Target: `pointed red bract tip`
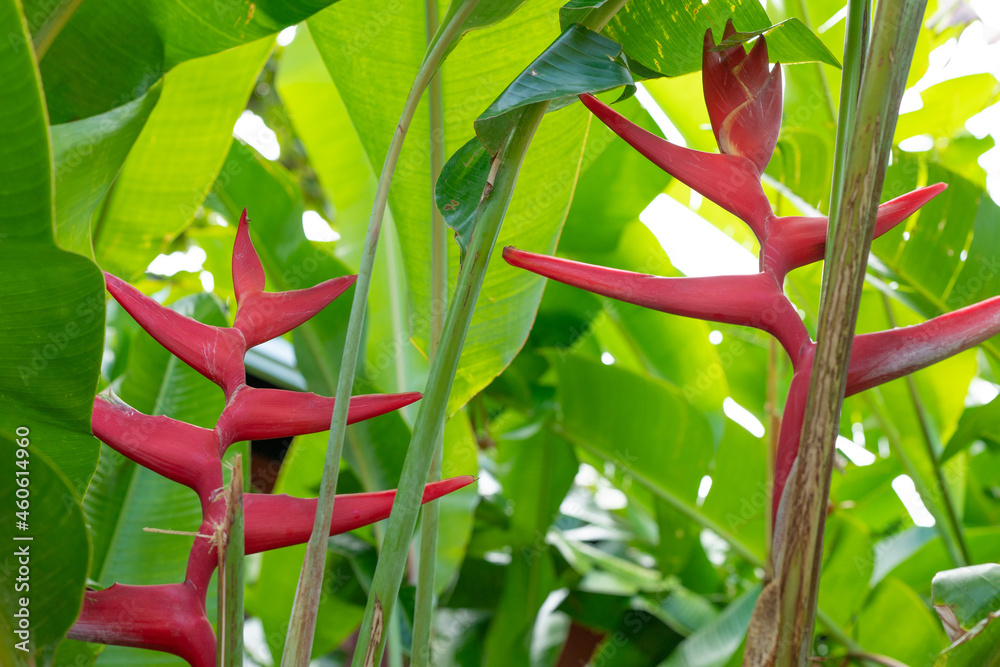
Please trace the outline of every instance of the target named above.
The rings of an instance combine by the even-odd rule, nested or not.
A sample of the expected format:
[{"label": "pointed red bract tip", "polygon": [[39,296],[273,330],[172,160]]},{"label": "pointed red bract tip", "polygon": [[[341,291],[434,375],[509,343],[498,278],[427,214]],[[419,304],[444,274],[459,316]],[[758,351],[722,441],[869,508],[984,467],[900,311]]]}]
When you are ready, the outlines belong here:
[{"label": "pointed red bract tip", "polygon": [[879,206],[875,229],[874,237],[877,238],[911,216],[927,203],[949,187],[944,183],[938,183],[933,185],[923,187],[895,198]]},{"label": "pointed red bract tip", "polygon": [[[223,435],[222,440],[226,442],[267,439],[321,432],[329,429],[335,402],[334,398],[319,396],[315,394],[275,389],[245,387],[239,389],[230,401],[219,420],[217,428]],[[419,400],[422,396],[417,391],[397,394],[380,394],[356,396],[351,398],[347,422],[351,424],[393,411]]]},{"label": "pointed red bract tip", "polygon": [[[772,219],[764,250],[765,266],[781,278],[790,270],[824,259],[828,220],[824,217],[783,217]],[[946,188],[947,184],[940,183],[923,187],[882,204],[878,209],[874,234],[874,238],[881,236],[909,217]]]},{"label": "pointed red bract tip", "polygon": [[847,382],[846,395],[851,395],[915,372],[969,349],[1000,333],[1000,295],[936,317],[919,324],[885,331],[857,335],[853,343]]},{"label": "pointed red bract tip", "polygon": [[234,329],[209,326],[162,306],[126,282],[105,271],[107,290],[148,334],[164,347],[195,370],[223,388],[227,396],[245,381],[243,357],[247,348],[243,336]]},{"label": "pointed red bract tip", "polygon": [[315,315],[355,283],[356,275],[348,275],[329,280],[310,288],[276,293],[260,292],[247,292],[238,307],[234,327],[242,333],[246,341],[247,348],[253,347],[290,331]]},{"label": "pointed red bract tip", "polygon": [[265,286],[265,274],[258,255],[253,245],[249,232],[249,220],[246,208],[244,208],[238,225],[232,260],[232,274],[237,304],[242,304],[246,295],[262,292]]},{"label": "pointed red bract tip", "polygon": [[194,667],[216,667],[216,643],[212,627],[206,616],[203,599],[187,583],[143,586],[125,585],[116,583],[106,589],[86,592],[80,616],[67,634],[70,639],[89,642],[148,649],[169,653],[184,659]]},{"label": "pointed red bract tip", "polygon": [[[312,531],[318,500],[295,498],[285,495],[248,494],[244,496],[245,528],[245,551],[249,554],[307,542]],[[389,517],[396,490],[371,493],[336,495],[334,507],[334,514],[331,524],[331,535],[346,532]],[[425,485],[422,504],[431,501],[471,484],[476,479],[471,476],[460,476]]]},{"label": "pointed red bract tip", "polygon": [[[782,102],[782,79],[780,63],[770,70],[765,36],[759,37],[748,55],[743,45],[734,46],[718,52],[710,29],[705,35],[703,50],[703,90],[711,124],[720,150],[726,154],[744,156],[752,162],[759,173],[763,172],[773,153],[780,129]],[[730,21],[724,34],[724,39],[736,33]]]},{"label": "pointed red bract tip", "polygon": [[598,294],[659,311],[704,320],[755,327],[772,333],[793,356],[809,336],[799,317],[771,276],[762,273],[745,275],[702,277],[662,277],[602,267],[518,250],[507,246],[503,251],[503,258],[510,264],[548,278]]},{"label": "pointed red bract tip", "polygon": [[614,132],[659,167],[693,189],[743,220],[760,240],[764,232],[765,221],[771,214],[770,204],[763,192],[757,167],[748,159],[742,156],[707,153],[677,146],[637,126],[591,95],[580,95],[585,106]]}]

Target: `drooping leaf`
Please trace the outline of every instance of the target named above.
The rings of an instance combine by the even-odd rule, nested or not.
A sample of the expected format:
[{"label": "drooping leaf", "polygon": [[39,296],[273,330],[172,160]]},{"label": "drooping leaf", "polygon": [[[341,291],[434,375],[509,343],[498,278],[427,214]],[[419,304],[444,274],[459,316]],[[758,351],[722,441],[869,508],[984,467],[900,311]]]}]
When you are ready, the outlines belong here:
[{"label": "drooping leaf", "polygon": [[159,99],[162,86],[156,85],[142,96],[122,106],[99,115],[78,121],[52,126],[51,130],[55,171],[55,210],[58,241],[63,248],[93,258],[93,250],[90,233],[91,217],[111,185],[146,121]]},{"label": "drooping leaf", "polygon": [[[41,71],[53,123],[64,123],[103,113],[140,97],[166,73],[186,61],[223,52],[274,34],[307,18],[336,0],[311,0],[289,3],[278,0],[199,0],[179,5],[169,0],[141,1],[96,0],[78,4],[41,61]],[[55,13],[63,11],[66,4],[29,0],[26,7],[32,33],[37,33]]]},{"label": "drooping leaf", "polygon": [[435,187],[435,203],[446,223],[452,230],[464,256],[473,232],[480,204],[487,194],[485,190],[492,163],[490,154],[479,138],[475,137],[467,142],[449,158]]},{"label": "drooping leaf", "polygon": [[496,155],[506,137],[518,123],[525,107],[540,102],[551,101],[550,109],[555,110],[575,101],[577,95],[588,92],[599,92],[625,85],[625,98],[635,92],[634,83],[625,63],[621,60],[621,46],[597,33],[575,23],[565,31],[520,74],[508,86],[475,121],[476,134],[491,155]]}]

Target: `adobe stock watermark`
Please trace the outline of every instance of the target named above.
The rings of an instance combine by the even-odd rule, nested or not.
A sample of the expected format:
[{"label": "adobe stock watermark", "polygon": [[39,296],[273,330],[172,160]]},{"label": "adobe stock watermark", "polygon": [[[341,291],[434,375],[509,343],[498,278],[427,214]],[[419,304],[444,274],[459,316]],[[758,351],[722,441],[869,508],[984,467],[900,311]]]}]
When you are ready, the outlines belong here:
[{"label": "adobe stock watermark", "polygon": [[16,443],[14,466],[15,508],[14,514],[13,561],[16,571],[12,573],[5,572],[5,576],[12,574],[16,575],[8,579],[13,585],[13,594],[14,610],[11,622],[11,627],[16,639],[14,643],[15,648],[28,653],[31,636],[30,597],[31,565],[31,542],[34,538],[27,534],[30,528],[30,429],[26,426],[18,426],[15,431]]}]

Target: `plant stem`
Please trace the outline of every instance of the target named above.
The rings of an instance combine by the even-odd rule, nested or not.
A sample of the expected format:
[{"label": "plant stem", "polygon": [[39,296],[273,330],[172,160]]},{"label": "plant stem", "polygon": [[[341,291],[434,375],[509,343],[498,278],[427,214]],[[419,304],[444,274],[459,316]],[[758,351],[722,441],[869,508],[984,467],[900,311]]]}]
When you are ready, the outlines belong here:
[{"label": "plant stem", "polygon": [[497,235],[514,187],[519,169],[529,143],[548,106],[547,101],[528,108],[522,122],[512,133],[496,158],[500,163],[493,191],[481,206],[473,235],[444,324],[444,329],[420,407],[388,526],[385,544],[377,566],[352,665],[368,667],[379,664],[384,641],[384,621],[393,609],[404,569],[407,550],[419,510],[420,494],[427,477],[434,447],[443,430],[447,402],[468,328]]},{"label": "plant stem", "polygon": [[[428,91],[430,117],[431,217],[431,313],[429,357],[433,364],[443,329],[444,311],[447,300],[447,242],[446,225],[434,199],[435,185],[444,165],[444,118],[441,76],[439,71],[431,80]],[[439,500],[433,500],[421,509],[422,520],[415,605],[414,609],[411,663],[412,667],[426,667],[431,664],[431,642],[436,589],[435,582],[439,516]],[[438,24],[437,0],[425,0],[426,27],[428,42],[431,43]],[[437,482],[441,478],[443,434],[436,439],[428,482]]]},{"label": "plant stem", "polygon": [[[808,664],[816,606],[832,461],[856,320],[878,205],[900,103],[926,0],[882,0],[877,7],[876,28],[861,76],[854,123],[845,125],[849,102],[845,100],[838,123],[843,141],[838,141],[835,170],[845,170],[833,196],[825,268],[828,275],[822,291],[815,359],[812,369],[799,453],[777,517],[775,578],[761,596],[752,621],[744,664],[786,667]],[[864,12],[859,6],[869,0],[850,0],[848,35],[845,67],[861,70],[860,51]],[[850,87],[857,74],[845,74],[844,85]],[[845,87],[840,98],[850,100],[851,91]]]},{"label": "plant stem", "polygon": [[[332,516],[350,397],[355,375],[376,248],[392,179],[406,133],[423,93],[455,38],[461,34],[462,25],[477,5],[479,0],[467,0],[449,23],[441,27],[418,72],[406,100],[381,171],[360,264],[345,344],[330,432],[315,521],[296,592],[282,664],[286,667],[306,667],[309,663],[321,590],[330,522]],[[419,497],[414,506],[419,507]]]},{"label": "plant stem", "polygon": [[244,589],[244,552],[243,474],[242,455],[238,453],[231,462],[231,479],[224,491],[226,499],[225,521],[215,533],[219,538],[216,548],[219,554],[220,566],[218,576],[219,600],[219,633],[217,649],[218,664],[222,667],[234,667],[243,665]]}]

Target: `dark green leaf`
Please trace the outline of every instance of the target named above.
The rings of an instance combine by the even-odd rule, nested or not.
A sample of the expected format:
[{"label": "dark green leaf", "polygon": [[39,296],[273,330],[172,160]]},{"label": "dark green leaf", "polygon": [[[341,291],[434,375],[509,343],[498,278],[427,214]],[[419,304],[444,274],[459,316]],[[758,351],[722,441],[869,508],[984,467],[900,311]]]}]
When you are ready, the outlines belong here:
[{"label": "dark green leaf", "polygon": [[533,62],[527,67],[475,121],[476,134],[492,156],[497,154],[505,138],[518,123],[525,107],[538,102],[551,101],[550,109],[554,110],[572,103],[580,93],[605,91],[622,86],[627,86],[623,96],[630,96],[635,90],[631,75],[621,58],[621,46],[595,32],[575,23],[564,32]]},{"label": "dark green leaf", "polygon": [[19,4],[7,0],[0,4],[0,31],[7,36],[0,40],[0,77],[5,82],[0,98],[0,266],[4,266],[4,279],[0,285],[0,337],[3,341],[0,377],[4,407],[0,412],[0,443],[13,448],[16,427],[29,428],[35,448],[47,454],[52,464],[63,473],[81,496],[96,468],[99,443],[90,433],[90,416],[99,373],[104,322],[104,285],[100,271],[90,260],[59,248],[54,238],[52,165],[46,116],[33,53],[24,30]]},{"label": "dark green leaf", "polygon": [[446,223],[452,230],[464,256],[472,235],[480,203],[484,197],[484,191],[491,165],[491,156],[478,138],[472,138],[449,158],[435,187],[435,202]]}]

